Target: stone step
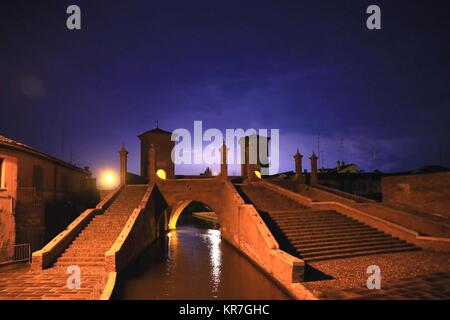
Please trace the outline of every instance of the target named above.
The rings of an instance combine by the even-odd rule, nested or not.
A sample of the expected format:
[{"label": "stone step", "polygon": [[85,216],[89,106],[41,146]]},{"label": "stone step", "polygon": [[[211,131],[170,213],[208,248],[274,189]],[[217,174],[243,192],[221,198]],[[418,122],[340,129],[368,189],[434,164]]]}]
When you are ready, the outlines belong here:
[{"label": "stone step", "polygon": [[304,218],[300,216],[293,216],[279,217],[275,218],[271,216],[272,220],[278,223],[289,223],[299,221],[306,223],[314,223],[338,221],[344,221],[353,220],[351,219],[341,215],[337,215],[335,216],[321,216]]},{"label": "stone step", "polygon": [[89,252],[83,251],[67,251],[63,253],[59,259],[62,258],[72,258],[83,257],[100,258],[104,258],[105,254],[105,252],[95,252],[87,251]]},{"label": "stone step", "polygon": [[68,248],[68,249],[72,249],[76,248],[81,250],[84,249],[89,250],[93,250],[96,248],[98,248],[98,250],[105,248],[109,248],[112,244],[110,242],[106,242],[102,243],[96,242],[93,246],[93,243],[91,242],[79,242],[77,243],[72,243]]},{"label": "stone step", "polygon": [[289,237],[293,242],[307,240],[322,240],[327,239],[334,238],[338,236],[345,236],[349,235],[355,237],[355,236],[366,235],[376,235],[380,233],[380,232],[374,229],[366,229],[368,230],[355,231],[351,233],[346,232],[336,233],[327,234],[305,235],[292,235]]},{"label": "stone step", "polygon": [[329,210],[272,210],[274,211],[270,211],[271,216],[277,217],[292,216],[312,217],[321,216],[331,216],[342,215],[342,214],[336,211]]},{"label": "stone step", "polygon": [[335,229],[317,230],[289,230],[285,232],[288,236],[292,237],[299,236],[310,236],[323,235],[344,234],[348,234],[354,232],[365,231],[369,231],[380,232],[367,225],[361,225],[359,226],[355,226],[347,227],[342,229],[338,229],[334,230]]},{"label": "stone step", "polygon": [[103,257],[84,257],[79,256],[75,257],[62,257],[58,258],[57,263],[66,263],[75,264],[75,265],[79,263],[104,263],[105,258]]},{"label": "stone step", "polygon": [[81,261],[73,262],[59,262],[57,261],[54,265],[54,267],[62,267],[67,268],[67,267],[75,265],[80,267],[80,268],[84,267],[88,268],[89,267],[100,267],[105,265],[104,261],[102,262],[79,262]]},{"label": "stone step", "polygon": [[396,252],[410,251],[419,250],[417,247],[412,246],[408,247],[404,246],[404,247],[385,249],[375,249],[363,251],[353,252],[346,253],[332,254],[316,257],[302,258],[304,261],[310,263],[316,261],[330,260],[333,259],[348,258],[352,257],[369,255],[378,254],[397,253]]},{"label": "stone step", "polygon": [[350,242],[331,245],[323,246],[309,246],[311,247],[295,246],[295,247],[302,255],[310,253],[316,253],[329,250],[340,249],[354,248],[365,247],[371,247],[381,245],[402,244],[406,244],[406,242],[393,238],[389,238],[382,240],[374,241],[354,242]]},{"label": "stone step", "polygon": [[390,245],[391,244],[378,244],[374,246],[361,246],[354,248],[333,249],[306,253],[301,253],[302,258],[311,258],[316,257],[327,256],[337,254],[344,254],[351,253],[364,252],[374,250],[386,250],[404,248],[410,249],[415,247],[408,244],[403,242],[404,243],[398,243]]},{"label": "stone step", "polygon": [[353,221],[346,221],[348,222],[344,222],[333,224],[334,223],[328,224],[320,224],[308,225],[293,223],[294,224],[289,224],[279,225],[280,229],[285,230],[311,230],[309,231],[318,230],[326,230],[330,229],[337,230],[344,228],[346,228],[358,226],[364,226],[364,224]]},{"label": "stone step", "polygon": [[287,214],[292,214],[311,215],[320,214],[333,213],[337,213],[336,211],[332,210],[328,210],[308,209],[302,209],[300,210],[272,210],[271,209],[270,214],[276,216],[280,215],[281,216]]},{"label": "stone step", "polygon": [[101,242],[110,241],[113,239],[117,238],[117,235],[120,233],[118,232],[115,234],[109,234],[99,233],[90,235],[86,234],[82,235],[78,235],[75,239],[75,241],[86,241]]},{"label": "stone step", "polygon": [[278,224],[281,225],[290,224],[288,225],[295,224],[315,225],[330,224],[338,223],[355,222],[359,222],[356,220],[344,217],[339,217],[341,218],[336,218],[330,219],[332,218],[316,219],[303,219],[299,218],[293,219],[271,219],[274,221]]},{"label": "stone step", "polygon": [[385,239],[393,239],[391,238],[398,239],[382,233],[379,234],[355,236],[351,235],[344,235],[340,237],[332,237],[323,239],[313,240],[308,240],[292,241],[293,246],[301,246],[305,248],[312,246],[323,246],[335,244],[346,243],[366,241],[382,241]]}]

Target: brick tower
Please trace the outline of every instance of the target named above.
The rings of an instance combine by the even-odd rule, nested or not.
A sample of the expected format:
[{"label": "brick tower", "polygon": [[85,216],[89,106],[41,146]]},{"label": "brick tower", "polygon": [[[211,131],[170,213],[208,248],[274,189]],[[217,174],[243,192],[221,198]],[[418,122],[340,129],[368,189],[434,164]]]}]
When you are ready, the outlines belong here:
[{"label": "brick tower", "polygon": [[150,145],[153,145],[156,153],[156,170],[160,169],[164,170],[168,179],[173,179],[175,176],[174,169],[175,171],[174,164],[171,158],[171,153],[174,147],[175,143],[174,141],[171,141],[172,132],[167,131],[160,129],[158,126],[157,128],[147,131],[138,136],[141,142],[141,176],[147,178],[148,178]]}]

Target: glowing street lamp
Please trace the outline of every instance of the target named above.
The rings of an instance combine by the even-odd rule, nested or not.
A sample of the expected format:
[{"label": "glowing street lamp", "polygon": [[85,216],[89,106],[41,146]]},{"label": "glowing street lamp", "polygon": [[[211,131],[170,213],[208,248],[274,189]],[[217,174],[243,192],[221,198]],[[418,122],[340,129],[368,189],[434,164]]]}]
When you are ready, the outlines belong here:
[{"label": "glowing street lamp", "polygon": [[100,184],[103,189],[114,189],[118,184],[118,180],[117,175],[114,171],[110,170],[106,170],[102,172],[100,176]]}]

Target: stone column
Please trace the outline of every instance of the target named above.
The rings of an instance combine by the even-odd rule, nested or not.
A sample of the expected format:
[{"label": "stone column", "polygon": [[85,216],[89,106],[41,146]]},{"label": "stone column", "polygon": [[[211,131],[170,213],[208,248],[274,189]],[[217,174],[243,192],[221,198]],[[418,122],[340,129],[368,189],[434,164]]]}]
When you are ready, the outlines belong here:
[{"label": "stone column", "polygon": [[296,180],[301,183],[303,183],[303,182],[302,162],[303,156],[297,148],[297,151],[294,156],[295,162],[295,180]]},{"label": "stone column", "polygon": [[151,144],[149,150],[149,155],[148,160],[149,158],[148,169],[148,182],[150,183],[154,181],[155,181],[156,169],[157,171],[156,164],[156,152],[155,148],[153,144]]},{"label": "stone column", "polygon": [[228,172],[227,155],[228,149],[224,141],[222,146],[220,149],[220,150],[222,157],[221,167],[220,176],[219,174],[220,179],[227,180],[228,176]]},{"label": "stone column", "polygon": [[316,185],[318,180],[317,162],[318,158],[315,154],[314,151],[310,158],[311,162],[311,171],[310,184],[312,185]]},{"label": "stone column", "polygon": [[127,165],[127,158],[128,152],[125,148],[124,144],[123,143],[120,152],[119,150],[120,158],[120,181],[121,185],[126,185]]},{"label": "stone column", "polygon": [[[244,179],[248,177],[248,172],[249,152],[249,147],[247,141],[246,143],[246,138],[240,141],[243,141],[243,145],[242,146],[242,142],[240,147],[241,149],[241,175]],[[243,151],[242,153],[242,148],[244,148]]]},{"label": "stone column", "polygon": [[256,181],[257,179],[257,177],[255,175],[256,166],[255,164],[247,163],[246,167],[247,169],[247,179],[250,181]]}]

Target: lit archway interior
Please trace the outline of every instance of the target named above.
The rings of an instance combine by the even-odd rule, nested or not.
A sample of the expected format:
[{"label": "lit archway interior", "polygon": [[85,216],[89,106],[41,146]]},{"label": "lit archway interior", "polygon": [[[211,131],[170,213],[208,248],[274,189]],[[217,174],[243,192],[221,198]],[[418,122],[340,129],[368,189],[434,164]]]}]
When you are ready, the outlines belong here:
[{"label": "lit archway interior", "polygon": [[171,230],[176,229],[177,223],[182,213],[186,210],[187,210],[188,206],[197,204],[204,208],[204,211],[211,211],[209,212],[193,213],[193,215],[199,215],[196,217],[201,217],[202,220],[204,220],[208,221],[208,214],[211,214],[217,221],[217,217],[215,213],[206,205],[201,202],[190,200],[182,200],[173,205],[171,209],[170,214],[168,226],[169,230]]}]

